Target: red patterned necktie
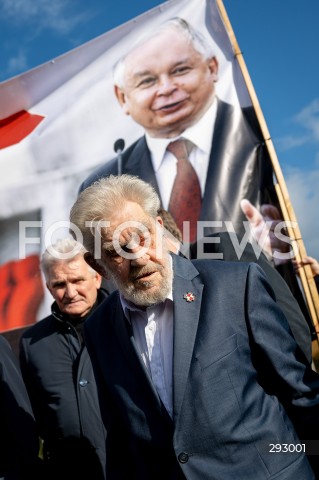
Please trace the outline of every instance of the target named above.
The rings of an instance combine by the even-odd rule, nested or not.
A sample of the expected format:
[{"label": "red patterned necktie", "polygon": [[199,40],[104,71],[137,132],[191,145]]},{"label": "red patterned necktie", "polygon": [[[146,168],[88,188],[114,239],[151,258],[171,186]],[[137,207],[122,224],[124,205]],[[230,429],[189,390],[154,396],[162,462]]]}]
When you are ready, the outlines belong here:
[{"label": "red patterned necktie", "polygon": [[189,160],[188,156],[193,146],[193,144],[187,140],[181,138],[169,144],[167,148],[177,159],[177,172],[173,186],[168,209],[174,218],[179,229],[183,232],[183,221],[190,221],[190,242],[196,241],[197,225],[201,209],[201,191],[198,177],[194,169]]}]

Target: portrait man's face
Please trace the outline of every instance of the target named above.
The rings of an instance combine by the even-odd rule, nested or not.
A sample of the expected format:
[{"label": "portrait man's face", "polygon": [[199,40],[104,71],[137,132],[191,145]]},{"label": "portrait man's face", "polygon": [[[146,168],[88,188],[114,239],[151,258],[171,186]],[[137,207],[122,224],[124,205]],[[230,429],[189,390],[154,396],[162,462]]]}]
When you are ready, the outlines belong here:
[{"label": "portrait man's face", "polygon": [[96,301],[97,297],[97,291],[100,287],[101,283],[101,276],[91,270],[85,261],[82,255],[78,255],[69,261],[58,261],[50,266],[47,282],[47,287],[55,300],[61,312],[73,318],[81,318],[88,314]]},{"label": "portrait man's face", "polygon": [[191,43],[187,41],[182,33],[175,29],[168,29],[155,36],[132,51],[125,59],[124,80],[124,88],[115,87],[115,93],[126,114],[131,115],[136,122],[143,126],[150,136],[161,138],[172,138],[182,133],[185,129],[198,121],[212,103],[214,92],[214,83],[217,79],[218,64],[215,57],[205,60],[200,53],[195,50]]},{"label": "portrait man's face", "polygon": [[102,244],[101,259],[107,271],[125,298],[137,305],[147,306],[164,301],[171,289],[172,276],[169,256],[167,248],[164,243],[160,231],[162,229],[160,217],[156,220],[147,216],[141,207],[134,202],[126,202],[120,213],[116,212],[109,220],[111,224],[102,234]]}]

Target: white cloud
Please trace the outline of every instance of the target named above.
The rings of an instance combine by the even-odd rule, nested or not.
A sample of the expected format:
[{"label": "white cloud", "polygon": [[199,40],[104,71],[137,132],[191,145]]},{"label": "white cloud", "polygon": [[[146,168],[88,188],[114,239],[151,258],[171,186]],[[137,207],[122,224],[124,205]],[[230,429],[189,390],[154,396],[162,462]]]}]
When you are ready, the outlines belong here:
[{"label": "white cloud", "polygon": [[312,137],[309,135],[289,135],[276,139],[276,147],[281,151],[285,151],[290,150],[294,148],[302,146],[308,143],[308,142],[312,142]]},{"label": "white cloud", "polygon": [[[319,152],[318,148],[319,140],[319,99],[314,99],[312,102],[305,106],[302,110],[292,117],[291,121],[297,128],[296,133],[276,139],[276,150],[285,151],[300,147],[312,147],[313,162],[306,161],[303,167],[302,161],[300,167],[291,167],[285,161],[284,170],[284,175],[290,198],[291,203],[296,216],[303,241],[308,254],[319,259],[319,218],[318,214],[319,196]],[[311,162],[312,168],[308,169]]]},{"label": "white cloud", "polygon": [[55,18],[61,14],[68,6],[70,0],[57,0],[53,1],[49,0],[39,0],[35,1],[31,0],[2,0],[1,9],[2,16],[4,16],[16,23],[23,23],[31,20],[35,18],[39,18],[40,16],[47,17],[51,16]]},{"label": "white cloud", "polygon": [[291,201],[298,223],[305,246],[308,254],[317,258],[319,258],[319,219],[318,215],[319,195],[319,191],[318,187],[319,183],[319,170],[305,171],[296,168],[286,171],[285,178]]},{"label": "white cloud", "polygon": [[2,20],[9,21],[16,25],[22,25],[26,23],[36,25],[37,29],[35,33],[39,33],[44,28],[53,30],[59,33],[64,34],[68,33],[76,26],[86,21],[91,14],[87,11],[80,14],[72,12],[72,2],[69,0],[2,0],[0,6],[0,16]]},{"label": "white cloud", "polygon": [[286,136],[276,139],[276,144],[278,148],[282,151],[286,151],[310,143],[315,144],[319,143],[319,99],[315,99],[305,107],[291,119],[292,123],[296,125],[297,127],[302,129],[302,133],[291,135]]},{"label": "white cloud", "polygon": [[8,65],[6,71],[7,74],[16,73],[14,72],[26,70],[28,67],[27,59],[26,55],[24,51],[20,50],[16,56],[10,58],[8,62]]},{"label": "white cloud", "polygon": [[319,99],[315,99],[308,105],[297,114],[293,119],[296,124],[301,126],[308,130],[314,142],[319,142]]}]

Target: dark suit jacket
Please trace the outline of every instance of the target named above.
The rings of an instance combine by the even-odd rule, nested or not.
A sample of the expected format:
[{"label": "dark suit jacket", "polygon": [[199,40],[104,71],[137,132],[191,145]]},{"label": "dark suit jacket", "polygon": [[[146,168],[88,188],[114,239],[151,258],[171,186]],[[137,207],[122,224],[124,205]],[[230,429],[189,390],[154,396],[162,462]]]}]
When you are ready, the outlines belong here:
[{"label": "dark suit jacket", "polygon": [[[300,442],[283,405],[297,424],[305,426],[304,416],[308,417],[314,439],[318,429],[319,376],[297,356],[300,352],[291,334],[286,320],[273,298],[273,293],[261,269],[255,264],[198,260],[192,261],[173,255],[174,339],[173,386],[174,417],[170,418],[159,398],[138,353],[130,326],[123,313],[117,291],[110,295],[85,324],[85,338],[100,389],[101,403],[108,429],[109,455],[108,478],[146,480],[180,479],[181,472],[190,480],[260,480],[267,479],[286,480],[315,479],[305,455],[299,453],[279,454],[268,453],[271,443],[296,445]],[[186,302],[182,297],[188,291],[195,295],[194,302]]]},{"label": "dark suit jacket", "polygon": [[309,363],[312,363],[312,338],[310,329],[307,320],[303,314],[297,301],[283,278],[265,256],[262,252],[257,256],[251,243],[241,244],[242,239],[239,239],[234,233],[222,232],[204,238],[190,246],[189,257],[193,259],[199,258],[229,261],[235,261],[254,262],[259,264],[266,274],[267,279],[274,291],[277,303],[283,312],[288,322],[296,341],[304,353]]},{"label": "dark suit jacket", "polygon": [[0,334],[0,423],[1,427],[0,440],[0,477],[18,480],[34,480],[42,478],[38,463],[39,442],[36,425],[27,391],[22,376],[17,357],[12,350],[10,345],[4,337]]},{"label": "dark suit jacket", "polygon": [[[200,220],[211,221],[233,221],[235,230],[238,234],[244,231],[242,221],[246,220],[240,208],[240,202],[241,198],[247,198],[257,206],[268,201],[273,194],[272,169],[265,147],[256,134],[259,128],[252,108],[242,110],[233,108],[233,106],[218,100],[218,106],[206,183],[201,212]],[[122,156],[122,173],[134,175],[151,184],[160,196],[159,190],[149,151],[144,137],[142,137],[125,151]],[[86,188],[95,181],[111,174],[117,175],[117,159],[114,159],[98,168],[80,185],[80,192]],[[220,231],[221,226],[217,228],[212,227],[209,232]]]}]

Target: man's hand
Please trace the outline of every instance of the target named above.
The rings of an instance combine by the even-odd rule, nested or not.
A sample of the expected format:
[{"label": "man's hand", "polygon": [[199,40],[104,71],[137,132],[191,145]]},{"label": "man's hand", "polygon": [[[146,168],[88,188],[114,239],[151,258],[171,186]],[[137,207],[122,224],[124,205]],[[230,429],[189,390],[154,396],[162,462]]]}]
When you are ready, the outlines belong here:
[{"label": "man's hand", "polygon": [[250,201],[246,199],[243,199],[240,204],[242,210],[250,224],[252,238],[259,244],[267,258],[274,261],[276,265],[287,262],[287,252],[289,252],[289,241],[284,241],[283,236],[286,240],[288,237],[280,233],[282,220],[279,210],[275,206],[268,204],[262,205],[260,211],[252,205]]},{"label": "man's hand", "polygon": [[310,256],[305,256],[300,262],[294,261],[293,262],[296,273],[299,275],[299,269],[304,266],[307,265],[308,265],[312,268],[311,269],[313,276],[319,275],[319,265],[318,261],[314,258]]}]

